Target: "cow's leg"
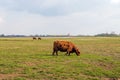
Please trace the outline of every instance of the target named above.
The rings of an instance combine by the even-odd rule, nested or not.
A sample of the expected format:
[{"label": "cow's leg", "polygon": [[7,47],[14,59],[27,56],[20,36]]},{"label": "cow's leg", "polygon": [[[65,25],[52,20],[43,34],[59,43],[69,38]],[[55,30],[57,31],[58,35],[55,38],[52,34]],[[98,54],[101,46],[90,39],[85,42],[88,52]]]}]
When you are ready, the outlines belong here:
[{"label": "cow's leg", "polygon": [[68,56],[70,56],[70,52],[69,51]]},{"label": "cow's leg", "polygon": [[72,49],[70,46],[67,51],[68,56],[70,56],[70,53]]},{"label": "cow's leg", "polygon": [[52,55],[54,56],[55,51],[53,51]]},{"label": "cow's leg", "polygon": [[54,47],[52,55],[54,56],[54,54],[56,51]]},{"label": "cow's leg", "polygon": [[58,56],[58,51],[56,51],[56,55]]},{"label": "cow's leg", "polygon": [[56,54],[54,54],[55,52],[58,57],[58,51],[53,51],[52,55],[54,56]]},{"label": "cow's leg", "polygon": [[66,55],[70,56],[70,51],[68,50],[66,54]]},{"label": "cow's leg", "polygon": [[65,56],[69,55],[69,51],[67,51],[65,55],[67,55]]}]

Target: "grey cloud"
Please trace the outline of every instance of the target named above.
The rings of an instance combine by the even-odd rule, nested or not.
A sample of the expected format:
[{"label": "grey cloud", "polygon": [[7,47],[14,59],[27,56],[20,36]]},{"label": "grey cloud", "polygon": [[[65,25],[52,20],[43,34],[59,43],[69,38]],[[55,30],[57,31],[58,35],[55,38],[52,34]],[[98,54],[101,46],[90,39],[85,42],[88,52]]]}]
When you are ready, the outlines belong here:
[{"label": "grey cloud", "polygon": [[[41,5],[46,2],[44,1],[48,1],[46,0],[42,1],[44,0],[25,0],[27,1],[23,0],[1,0],[0,3],[0,4],[2,7],[8,9],[6,10],[21,11],[26,11],[30,13],[34,13],[39,14],[46,16],[54,16],[65,15],[70,14],[76,12],[81,12],[95,10],[102,8],[100,7],[103,6],[107,4],[106,1],[107,0],[58,0],[58,4],[56,5],[44,7]],[[49,6],[49,3],[48,4]]]}]

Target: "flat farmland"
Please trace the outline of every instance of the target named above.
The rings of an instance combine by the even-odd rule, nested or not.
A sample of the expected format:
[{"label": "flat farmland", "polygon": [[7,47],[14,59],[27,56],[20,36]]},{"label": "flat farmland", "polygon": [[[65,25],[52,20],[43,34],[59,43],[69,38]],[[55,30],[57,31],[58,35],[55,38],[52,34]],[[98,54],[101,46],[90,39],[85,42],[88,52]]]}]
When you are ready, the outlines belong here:
[{"label": "flat farmland", "polygon": [[[120,37],[85,37],[57,38],[42,38],[42,40],[32,40],[32,38],[27,37],[29,38],[0,38],[0,80],[99,80],[120,79]],[[73,42],[79,49],[81,53],[80,56],[76,56],[75,52],[70,54],[72,55],[66,57],[64,52],[58,52],[58,56],[52,56],[52,52],[53,44],[54,40],[65,40]]]}]

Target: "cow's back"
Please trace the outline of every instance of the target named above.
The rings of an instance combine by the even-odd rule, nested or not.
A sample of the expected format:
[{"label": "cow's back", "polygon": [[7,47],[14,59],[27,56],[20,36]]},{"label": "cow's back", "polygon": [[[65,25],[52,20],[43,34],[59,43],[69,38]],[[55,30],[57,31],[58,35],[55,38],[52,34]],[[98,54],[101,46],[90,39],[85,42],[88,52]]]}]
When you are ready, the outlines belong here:
[{"label": "cow's back", "polygon": [[74,45],[70,42],[68,41],[54,41],[54,49],[56,49],[60,51],[66,51],[71,48],[71,50]]}]

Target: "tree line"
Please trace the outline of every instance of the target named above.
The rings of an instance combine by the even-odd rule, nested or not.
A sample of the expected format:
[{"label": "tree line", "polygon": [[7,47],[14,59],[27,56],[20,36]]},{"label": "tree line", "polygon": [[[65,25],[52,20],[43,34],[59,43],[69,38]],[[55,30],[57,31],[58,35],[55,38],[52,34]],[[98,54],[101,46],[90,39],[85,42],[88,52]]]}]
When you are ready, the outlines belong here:
[{"label": "tree line", "polygon": [[117,34],[113,32],[111,33],[102,33],[94,35],[10,35],[0,34],[0,37],[120,37],[120,34]]}]

